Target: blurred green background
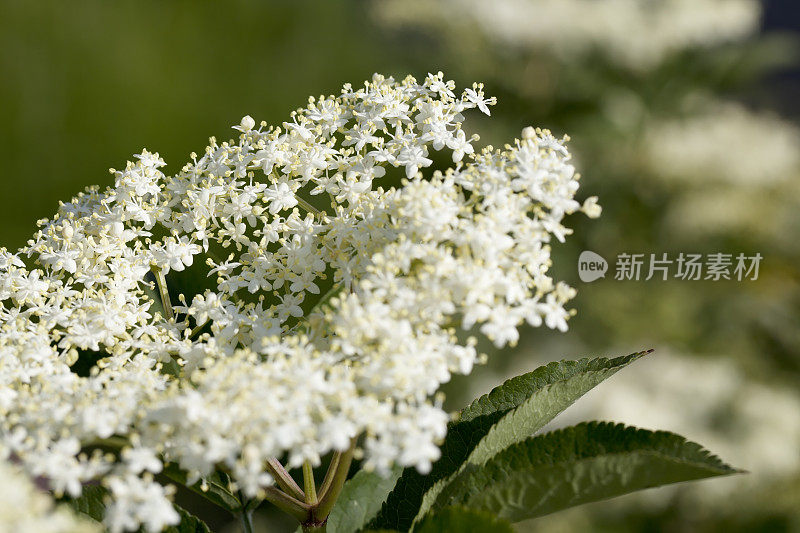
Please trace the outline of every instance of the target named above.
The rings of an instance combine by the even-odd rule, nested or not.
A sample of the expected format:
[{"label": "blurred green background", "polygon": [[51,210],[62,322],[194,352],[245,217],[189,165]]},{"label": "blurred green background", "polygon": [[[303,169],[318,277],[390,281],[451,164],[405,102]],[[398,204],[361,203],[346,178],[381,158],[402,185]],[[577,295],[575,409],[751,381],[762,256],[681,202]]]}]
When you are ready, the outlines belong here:
[{"label": "blurred green background", "polygon": [[[755,0],[548,0],[343,1],[339,2],[177,1],[0,1],[0,247],[17,248],[34,232],[35,222],[87,185],[112,183],[107,168],[120,167],[143,148],[160,152],[174,172],[213,135],[225,139],[244,114],[276,124],[313,95],[337,93],[343,82],[358,85],[375,71],[399,77],[442,71],[461,86],[480,80],[499,101],[490,120],[470,116],[466,126],[481,134],[483,143],[504,144],[529,124],[568,134],[583,181],[581,196],[598,195],[605,211],[599,221],[573,217],[575,235],[554,249],[554,275],[579,289],[570,332],[527,331],[518,347],[497,355],[471,376],[448,385],[448,403],[455,409],[510,376],[552,359],[657,348],[658,354],[594,392],[567,414],[573,418],[596,417],[676,431],[708,445],[726,460],[751,471],[749,476],[645,493],[520,525],[520,530],[575,531],[800,531],[800,134],[798,130],[798,4],[791,0],[760,3]],[[758,281],[614,281],[614,258],[620,253],[760,253],[764,256]],[[588,248],[611,262],[606,278],[587,285],[577,279],[578,254]],[[228,518],[195,508],[216,527],[224,527]],[[263,529],[283,530],[265,514]]]}]

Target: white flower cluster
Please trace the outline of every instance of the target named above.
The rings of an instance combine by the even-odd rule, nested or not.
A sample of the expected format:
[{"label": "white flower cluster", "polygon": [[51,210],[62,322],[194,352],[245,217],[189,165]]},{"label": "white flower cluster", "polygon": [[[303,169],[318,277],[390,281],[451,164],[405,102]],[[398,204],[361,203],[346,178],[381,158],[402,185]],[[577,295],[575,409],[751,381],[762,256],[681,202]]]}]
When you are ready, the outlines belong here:
[{"label": "white flower cluster", "polygon": [[[347,84],[339,96],[313,98],[278,129],[243,118],[237,140],[211,144],[174,176],[164,175],[160,155],[145,151],[115,175],[113,188],[92,188],[65,204],[17,254],[0,249],[0,450],[17,456],[31,475],[42,477],[57,494],[78,495],[84,482],[100,479],[112,495],[105,522],[115,532],[144,526],[152,532],[179,519],[169,502],[170,491],[153,480],[168,461],[187,471],[190,484],[221,468],[230,474],[235,488],[253,498],[272,482],[265,462],[283,457],[290,468],[348,448],[356,437],[366,466],[382,470],[394,463],[426,471],[437,457],[448,419],[434,393],[455,373],[469,373],[479,357],[473,337],[462,342],[456,332],[476,328],[499,346],[516,343],[522,322],[564,330],[570,313],[564,307],[575,291],[549,278],[551,235],[561,240],[571,231],[562,224],[565,215],[579,210],[599,216],[595,197],[580,205],[574,198],[579,183],[563,140],[531,127],[505,150],[476,150],[462,126],[464,112],[475,107],[488,115],[493,101],[478,83],[459,95],[440,72],[419,83],[410,76],[401,82],[378,75],[358,91]],[[455,164],[445,172],[421,173],[443,149]],[[107,452],[113,442],[124,443],[116,455]]]},{"label": "white flower cluster", "polygon": [[51,498],[39,489],[17,468],[5,461],[0,460],[0,516],[0,533],[34,532],[39,533],[99,533],[100,528],[89,520],[78,517],[65,506],[55,506]]},{"label": "white flower cluster", "polygon": [[710,46],[742,38],[758,30],[761,8],[758,0],[497,0],[490,2],[478,0],[391,0],[376,3],[375,7],[380,17],[389,23],[444,24],[451,26],[470,26],[501,46],[516,48],[537,48],[551,51],[563,59],[598,51],[621,66],[641,70],[656,66],[671,54],[692,48]]}]

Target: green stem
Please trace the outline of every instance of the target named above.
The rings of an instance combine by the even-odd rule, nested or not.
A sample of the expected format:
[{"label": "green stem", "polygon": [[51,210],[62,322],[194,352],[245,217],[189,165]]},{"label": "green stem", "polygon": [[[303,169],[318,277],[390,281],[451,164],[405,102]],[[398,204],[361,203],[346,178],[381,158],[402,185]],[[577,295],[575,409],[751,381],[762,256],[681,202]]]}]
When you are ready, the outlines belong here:
[{"label": "green stem", "polygon": [[189,339],[193,340],[202,330],[210,321],[210,320],[211,319],[207,320],[203,323],[198,325],[190,332]]},{"label": "green stem", "polygon": [[305,502],[311,506],[315,506],[318,502],[314,477],[313,468],[310,462],[307,459],[303,464],[304,491],[305,493]]},{"label": "green stem", "polygon": [[305,200],[298,196],[295,196],[296,200],[298,201],[298,205],[306,211],[315,215],[319,215],[323,213],[318,209]]},{"label": "green stem", "polygon": [[355,451],[356,439],[354,438],[351,442],[350,448],[341,454],[328,484],[325,488],[325,492],[320,494],[320,498],[314,513],[316,517],[321,517],[326,520],[337,500],[346,481]]},{"label": "green stem", "polygon": [[273,477],[282,490],[291,496],[300,500],[305,500],[305,494],[281,463],[276,459],[273,458],[267,461],[267,467]]},{"label": "green stem", "polygon": [[336,472],[341,461],[342,453],[337,451],[333,455],[324,479],[319,491],[319,498],[323,497],[329,490],[334,478]]},{"label": "green stem", "polygon": [[264,498],[271,503],[283,511],[292,516],[301,522],[306,520],[310,513],[310,506],[290,496],[274,487],[265,487]]},{"label": "green stem", "polygon": [[253,533],[254,531],[252,517],[252,510],[246,510],[246,509],[239,513],[239,516],[243,532],[244,533]]},{"label": "green stem", "polygon": [[[317,494],[312,465],[308,460],[303,463],[304,493],[297,485],[279,461],[275,459],[268,460],[268,468],[282,490],[273,486],[264,488],[264,499],[299,521],[304,533],[325,533],[328,517],[336,502],[346,481],[355,451],[357,439],[353,438],[347,451],[334,453],[319,493]],[[245,533],[252,531],[252,522],[248,515],[249,503],[244,502],[239,514]],[[298,499],[286,492],[299,496],[301,493],[304,498]]]},{"label": "green stem", "polygon": [[164,308],[167,320],[174,320],[174,315],[168,290],[165,276],[162,270],[154,266],[153,271],[161,300]]}]

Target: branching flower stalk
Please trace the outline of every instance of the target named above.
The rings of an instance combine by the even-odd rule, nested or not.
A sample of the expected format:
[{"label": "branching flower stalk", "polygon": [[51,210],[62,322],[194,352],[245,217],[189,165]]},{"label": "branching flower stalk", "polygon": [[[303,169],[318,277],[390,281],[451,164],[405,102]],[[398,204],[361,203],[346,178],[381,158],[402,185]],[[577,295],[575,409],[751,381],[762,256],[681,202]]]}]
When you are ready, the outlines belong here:
[{"label": "branching flower stalk", "polygon": [[[267,487],[264,492],[264,499],[300,521],[303,531],[324,531],[327,519],[345,483],[356,448],[355,440],[347,451],[334,453],[318,493],[316,490],[311,463],[304,463],[303,469],[306,491],[301,490],[278,460],[271,460],[269,468],[275,478],[278,487]],[[245,531],[252,531],[252,508],[259,505],[245,505],[239,514]]]},{"label": "branching flower stalk", "polygon": [[[110,531],[159,530],[180,520],[171,502],[174,487],[157,482],[161,472],[190,487],[208,487],[248,524],[249,512],[264,499],[275,504],[309,528],[323,525],[339,494],[356,452],[363,468],[386,474],[393,466],[414,467],[424,474],[438,458],[450,417],[442,408],[439,386],[483,360],[470,333],[483,335],[499,347],[516,344],[522,323],[566,330],[574,289],[549,277],[551,240],[570,235],[563,218],[577,210],[598,217],[596,197],[580,203],[574,198],[580,184],[564,140],[532,127],[503,149],[474,147],[477,137],[464,131],[465,114],[475,109],[488,115],[494,102],[478,83],[460,93],[440,74],[398,81],[377,74],[359,90],[345,84],[340,95],[313,98],[278,128],[245,117],[235,128],[239,138],[220,143],[215,139],[176,174],[165,175],[160,155],[145,150],[114,175],[113,187],[88,189],[60,207],[19,252],[0,249],[0,458],[14,456],[30,477],[46,479],[55,496],[78,497],[87,483],[100,483],[107,491],[104,522]],[[312,469],[330,455],[332,468],[319,486],[312,482]],[[432,172],[434,151],[453,161],[451,169]],[[122,446],[112,455],[90,444],[118,438]],[[307,483],[302,491],[286,470],[303,469]],[[322,212],[305,199],[328,196],[332,204]]]}]

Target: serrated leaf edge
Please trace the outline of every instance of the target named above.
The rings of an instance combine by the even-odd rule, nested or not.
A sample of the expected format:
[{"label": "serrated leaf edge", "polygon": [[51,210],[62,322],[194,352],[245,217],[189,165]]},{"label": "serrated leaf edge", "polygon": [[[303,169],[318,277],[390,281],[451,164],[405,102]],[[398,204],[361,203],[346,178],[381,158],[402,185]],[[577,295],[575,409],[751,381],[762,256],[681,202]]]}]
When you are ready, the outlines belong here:
[{"label": "serrated leaf edge", "polygon": [[[521,380],[533,373],[549,367],[555,367],[561,364],[572,362],[577,365],[594,363],[598,368],[579,372],[560,380],[549,383],[535,390],[521,403],[515,407],[508,410],[489,430],[479,441],[459,468],[451,475],[434,483],[423,496],[418,512],[412,522],[412,530],[424,517],[431,509],[442,490],[469,466],[483,464],[494,456],[488,456],[485,461],[476,462],[475,458],[477,450],[482,450],[482,445],[487,439],[491,439],[500,424],[526,407],[531,402],[557,385],[561,385],[580,376],[608,373],[596,384],[598,385],[622,369],[653,351],[649,349],[614,358],[595,358],[587,357],[576,360],[563,360],[551,362],[528,373],[510,378],[490,391],[472,402],[463,410],[468,410],[480,402],[484,401],[511,382]],[[542,425],[532,431],[531,436],[564,410],[562,409]],[[506,448],[496,451],[495,455],[501,453]],[[469,418],[465,421],[473,420]]]}]

